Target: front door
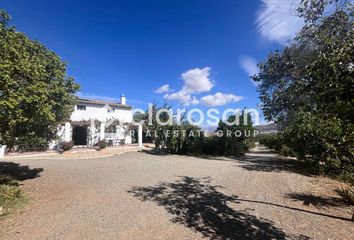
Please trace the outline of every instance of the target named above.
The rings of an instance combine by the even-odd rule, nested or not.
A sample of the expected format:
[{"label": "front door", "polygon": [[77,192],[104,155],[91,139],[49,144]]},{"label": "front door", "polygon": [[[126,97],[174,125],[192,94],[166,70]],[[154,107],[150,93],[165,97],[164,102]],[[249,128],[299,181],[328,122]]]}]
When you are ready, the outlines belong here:
[{"label": "front door", "polygon": [[73,139],[74,145],[87,145],[87,133],[88,129],[87,126],[74,126],[73,129]]}]

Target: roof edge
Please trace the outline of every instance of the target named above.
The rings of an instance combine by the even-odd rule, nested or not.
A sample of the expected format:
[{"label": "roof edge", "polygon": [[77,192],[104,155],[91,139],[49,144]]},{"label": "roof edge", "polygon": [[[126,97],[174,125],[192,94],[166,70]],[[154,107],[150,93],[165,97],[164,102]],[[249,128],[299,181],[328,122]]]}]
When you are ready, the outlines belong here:
[{"label": "roof edge", "polygon": [[92,104],[99,105],[109,105],[115,107],[125,108],[128,109],[132,109],[132,106],[124,104],[121,104],[117,102],[103,101],[104,100],[93,99],[87,98],[77,97],[77,101],[78,105],[80,103]]}]

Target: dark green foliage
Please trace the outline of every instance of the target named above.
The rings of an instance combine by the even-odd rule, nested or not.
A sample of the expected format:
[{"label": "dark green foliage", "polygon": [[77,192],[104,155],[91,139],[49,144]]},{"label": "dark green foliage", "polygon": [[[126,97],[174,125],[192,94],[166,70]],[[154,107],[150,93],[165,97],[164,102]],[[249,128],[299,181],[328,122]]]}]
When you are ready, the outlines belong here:
[{"label": "dark green foliage", "polygon": [[[171,121],[166,125],[164,126],[158,123],[156,119],[156,113],[161,109],[171,110],[171,107],[165,104],[160,107],[154,104],[152,108],[152,118],[149,124],[149,118],[148,111],[144,114],[135,115],[134,117],[135,121],[145,120],[144,131],[145,137],[147,136],[153,140],[156,148],[164,150],[166,152],[173,154],[190,154],[195,155],[204,154],[238,156],[243,155],[253,143],[253,130],[251,116],[248,114],[246,118],[246,125],[243,121],[244,113],[243,111],[240,117],[240,123],[229,126],[220,121],[217,131],[221,132],[220,136],[205,137],[200,127],[189,124],[183,115],[180,124],[175,121]],[[162,123],[168,123],[168,113],[160,114]],[[229,122],[233,122],[237,116],[233,115],[228,118]],[[242,132],[242,136],[235,136],[234,132],[238,130]],[[228,130],[232,133],[228,137]]]},{"label": "dark green foliage", "polygon": [[159,106],[155,103],[152,107],[151,114],[151,119],[149,119],[149,115],[148,110],[143,114],[137,114],[133,117],[136,122],[144,120],[144,137],[148,138],[154,142],[156,148],[161,149],[169,153],[174,154],[197,154],[200,152],[201,136],[200,128],[187,123],[182,115],[181,123],[177,124],[174,120],[169,122],[169,115],[165,112],[160,113],[160,120],[163,124],[162,125],[157,122],[156,116],[158,111],[163,109],[167,111],[171,110],[171,106],[170,106],[165,103],[161,106]]},{"label": "dark green foliage", "polygon": [[296,124],[289,126],[285,132],[285,138],[287,139],[287,143],[294,151],[297,157],[300,161],[304,161],[309,164],[314,172],[316,172],[336,176],[343,174],[351,174],[354,180],[354,163],[353,159],[354,153],[354,132],[353,125],[347,124],[341,119],[336,117],[328,118],[324,118],[318,115],[300,112],[296,116]]},{"label": "dark green foliage", "polygon": [[284,138],[282,134],[280,133],[274,133],[272,134],[266,134],[258,136],[257,139],[258,140],[260,144],[267,146],[268,148],[277,151],[275,152],[280,152],[284,143]]},{"label": "dark green foliage", "polygon": [[[244,154],[249,148],[253,142],[253,134],[254,128],[253,128],[250,114],[245,115],[244,110],[239,116],[239,122],[231,125],[231,126],[220,120],[219,125],[217,129],[217,135],[223,133],[216,137],[216,144],[218,151],[219,155],[234,156],[240,156]],[[236,120],[236,115],[230,115],[227,120],[231,123]],[[246,122],[244,122],[244,118],[246,118]],[[242,133],[238,135],[234,133]]]},{"label": "dark green foliage", "polygon": [[327,7],[328,1],[315,1],[303,0],[298,10],[300,16],[304,17],[306,23],[302,30],[290,45],[284,48],[281,52],[277,51],[269,55],[265,62],[259,65],[260,73],[252,78],[260,83],[258,90],[262,104],[261,108],[267,120],[275,121],[282,129],[284,135],[277,135],[278,139],[272,139],[270,145],[277,151],[293,151],[299,160],[305,162],[313,172],[327,174],[333,176],[343,176],[347,179],[353,179],[354,165],[354,140],[353,136],[354,104],[354,65],[353,61],[354,51],[354,41],[353,4],[344,1],[342,6],[339,1],[329,1],[337,3],[331,14],[322,14]]},{"label": "dark green foliage", "polygon": [[234,139],[234,141],[229,140],[226,138],[215,136],[211,136],[213,137],[206,137],[202,139],[201,146],[201,152],[202,154],[218,156],[241,156],[249,149],[249,145],[246,144],[242,141],[240,141],[236,139]]},{"label": "dark green foliage", "polygon": [[74,144],[73,141],[66,142],[64,141],[59,143],[59,148],[63,150],[63,151],[67,151],[73,148]]},{"label": "dark green foliage", "polygon": [[107,147],[107,142],[104,140],[99,140],[96,144],[97,147],[98,145],[99,149],[103,149]]},{"label": "dark green foliage", "polygon": [[[165,146],[168,152],[174,154],[188,154],[186,153],[195,154],[199,154],[201,151],[202,137],[200,128],[186,123],[179,125],[175,124],[169,125],[165,129],[172,134],[167,135],[169,136],[164,136],[163,142],[165,142]],[[174,134],[174,132],[179,134]]]},{"label": "dark green foliage", "polygon": [[73,110],[76,99],[74,95],[79,88],[72,78],[66,76],[66,64],[60,58],[60,57],[37,41],[29,39],[25,34],[16,31],[14,27],[8,26],[9,17],[4,11],[0,11],[0,110],[0,144],[5,144],[10,148],[17,146],[21,149],[47,146],[49,142],[56,137],[58,123],[62,122],[68,119]]},{"label": "dark green foliage", "polygon": [[215,137],[204,137],[202,140],[201,151],[203,154],[210,155],[221,155],[221,150],[219,147],[218,143],[218,139]]},{"label": "dark green foliage", "polygon": [[278,153],[284,156],[295,156],[294,150],[291,148],[286,144],[286,140],[283,133],[274,133],[270,134],[258,135],[256,140],[258,140],[260,144],[264,145]]}]

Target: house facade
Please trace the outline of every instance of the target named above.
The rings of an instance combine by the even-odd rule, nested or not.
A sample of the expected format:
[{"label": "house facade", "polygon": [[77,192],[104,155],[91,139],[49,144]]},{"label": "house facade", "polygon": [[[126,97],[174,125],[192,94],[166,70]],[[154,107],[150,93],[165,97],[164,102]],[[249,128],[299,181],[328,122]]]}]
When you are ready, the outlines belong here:
[{"label": "house facade", "polygon": [[100,140],[105,140],[110,145],[115,145],[128,144],[132,143],[132,137],[130,129],[133,120],[132,107],[126,104],[126,99],[124,95],[122,95],[119,102],[112,102],[83,98],[79,98],[69,121],[59,127],[58,133],[60,141],[73,141],[74,145],[85,147],[92,147]]}]

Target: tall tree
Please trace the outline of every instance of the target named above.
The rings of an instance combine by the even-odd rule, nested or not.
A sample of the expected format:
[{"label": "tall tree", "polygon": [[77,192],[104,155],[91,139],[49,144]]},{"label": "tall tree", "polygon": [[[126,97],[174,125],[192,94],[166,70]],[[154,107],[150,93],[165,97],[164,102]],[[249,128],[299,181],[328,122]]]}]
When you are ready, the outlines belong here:
[{"label": "tall tree", "polygon": [[0,118],[0,143],[5,144],[12,147],[16,145],[21,146],[46,146],[48,142],[55,138],[58,124],[68,119],[72,112],[76,99],[74,93],[79,90],[79,85],[75,83],[74,79],[66,75],[66,63],[62,61],[58,55],[48,49],[39,42],[28,38],[25,34],[19,32],[13,27],[9,25],[10,16],[4,11],[0,9]]},{"label": "tall tree", "polygon": [[332,0],[302,0],[298,10],[299,15],[305,19],[305,25],[291,44],[282,50],[270,54],[263,64],[259,64],[260,73],[252,78],[260,83],[258,88],[262,105],[262,109],[267,120],[277,121],[285,131],[289,145],[295,150],[299,159],[309,162],[313,166],[314,170],[331,174],[343,172],[353,175],[354,165],[353,154],[354,138],[353,134],[354,108],[354,65],[353,61],[354,51],[354,40],[353,3],[346,1]]},{"label": "tall tree", "polygon": [[217,147],[220,154],[224,155],[239,156],[243,155],[249,148],[253,144],[253,139],[254,129],[251,114],[246,112],[246,110],[244,110],[240,113],[233,114],[228,117],[227,121],[233,124],[226,124],[224,121],[220,120],[216,132],[222,133],[221,136],[216,137],[217,143],[216,149]]}]

